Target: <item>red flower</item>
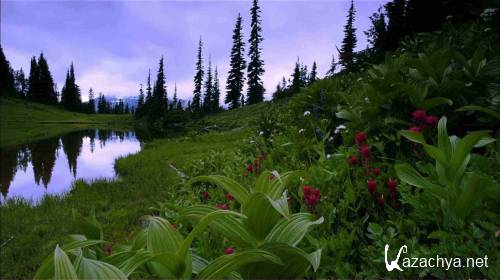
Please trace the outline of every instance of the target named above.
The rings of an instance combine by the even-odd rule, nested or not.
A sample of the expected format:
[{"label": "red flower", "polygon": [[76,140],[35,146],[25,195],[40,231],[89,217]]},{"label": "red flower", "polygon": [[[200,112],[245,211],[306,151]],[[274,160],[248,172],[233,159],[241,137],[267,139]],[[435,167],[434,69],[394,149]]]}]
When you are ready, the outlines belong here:
[{"label": "red flower", "polygon": [[425,120],[426,124],[431,127],[435,127],[439,120],[437,116],[431,115],[429,116],[427,116]]},{"label": "red flower", "polygon": [[310,194],[312,190],[313,189],[309,186],[305,185],[303,188],[304,197],[305,196],[306,196]]},{"label": "red flower", "polygon": [[109,256],[110,254],[111,256],[112,250],[112,245],[110,244],[105,244],[104,247],[104,251],[105,255]]},{"label": "red flower", "polygon": [[412,132],[420,133],[422,130],[420,127],[414,126],[409,129],[408,130]]},{"label": "red flower", "polygon": [[226,195],[226,199],[229,201],[233,201],[234,199],[234,198],[231,193],[227,193]]},{"label": "red flower", "polygon": [[211,198],[209,193],[206,191],[204,192],[203,193],[203,197],[205,200],[209,200]]},{"label": "red flower", "polygon": [[381,172],[380,168],[373,168],[372,171],[374,175],[378,176]]},{"label": "red flower", "polygon": [[367,183],[368,188],[369,192],[373,194],[377,187],[377,181],[375,180],[368,180]]},{"label": "red flower", "polygon": [[254,170],[253,165],[251,164],[249,164],[246,169],[249,173],[252,173]]},{"label": "red flower", "polygon": [[350,166],[354,166],[358,164],[358,160],[355,156],[351,156],[350,158],[349,156],[348,163]]},{"label": "red flower", "polygon": [[234,253],[235,249],[233,246],[230,246],[228,247],[224,250],[225,254],[229,255]]},{"label": "red flower", "polygon": [[219,209],[226,210],[230,209],[229,208],[227,204],[217,204],[215,207]]},{"label": "red flower", "polygon": [[311,208],[319,202],[321,194],[319,189],[314,189],[309,186],[304,186],[303,188],[304,198],[307,205]]},{"label": "red flower", "polygon": [[177,227],[177,225],[175,224],[171,224],[171,227],[174,229],[178,228]]},{"label": "red flower", "polygon": [[394,193],[392,194],[396,193],[396,189],[398,184],[398,181],[395,179],[390,178],[387,183],[388,188],[389,192]]},{"label": "red flower", "polygon": [[414,124],[415,123],[421,123],[426,121],[427,113],[425,110],[421,110],[415,110],[412,114]]},{"label": "red flower", "polygon": [[367,145],[363,145],[359,147],[359,152],[363,158],[365,160],[369,160],[371,157],[371,151],[369,146]]},{"label": "red flower", "polygon": [[382,207],[385,205],[385,199],[383,195],[381,195],[376,198],[378,204]]},{"label": "red flower", "polygon": [[367,135],[363,132],[357,132],[355,136],[355,140],[358,145],[364,144],[367,139]]}]

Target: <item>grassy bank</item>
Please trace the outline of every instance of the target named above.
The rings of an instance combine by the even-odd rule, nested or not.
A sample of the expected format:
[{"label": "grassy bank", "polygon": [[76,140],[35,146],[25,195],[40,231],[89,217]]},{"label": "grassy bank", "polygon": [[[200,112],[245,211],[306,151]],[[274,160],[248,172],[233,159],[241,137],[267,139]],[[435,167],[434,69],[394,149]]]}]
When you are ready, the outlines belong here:
[{"label": "grassy bank", "polygon": [[[275,105],[264,103],[206,117],[190,125],[191,130],[188,136],[172,139],[159,139],[145,144],[143,150],[137,154],[116,160],[115,168],[121,179],[114,181],[97,180],[89,184],[78,180],[71,191],[64,197],[45,197],[36,207],[23,200],[10,201],[0,208],[2,219],[1,243],[12,238],[1,250],[0,255],[2,262],[0,274],[1,278],[32,277],[42,259],[52,251],[55,245],[63,243],[68,234],[77,233],[77,228],[71,217],[73,208],[84,214],[95,208],[98,220],[102,222],[105,229],[105,239],[115,242],[123,242],[132,235],[134,229],[138,228],[141,216],[151,213],[150,207],[159,202],[178,200],[184,187],[182,179],[170,166],[171,165],[191,175],[223,172],[222,167],[215,165],[210,157],[219,153],[230,154],[239,153],[244,139],[251,135],[260,116],[271,111]],[[82,125],[100,125],[99,121],[120,122],[125,121],[116,116],[105,116],[99,117],[75,114],[72,120],[79,120]],[[47,129],[47,125],[33,124],[33,129],[22,133],[22,137]],[[62,119],[67,112],[60,112],[59,117],[50,115],[54,110],[46,114],[45,120],[55,122]],[[45,106],[31,105],[33,110],[28,113],[43,115]],[[56,133],[65,127],[57,124],[51,132]],[[22,103],[9,99],[3,106]],[[232,167],[244,170],[245,163],[241,161],[241,165]],[[231,168],[231,163],[224,162],[224,168]],[[21,136],[10,137],[14,142]],[[10,119],[21,118],[10,115]],[[206,162],[200,163],[204,158]]]},{"label": "grassy bank", "polygon": [[128,115],[93,115],[70,112],[56,107],[29,102],[24,100],[8,98],[1,98],[0,101],[0,137],[0,147],[18,143],[40,139],[48,138],[75,130],[94,127],[121,128],[132,126],[132,117]]}]

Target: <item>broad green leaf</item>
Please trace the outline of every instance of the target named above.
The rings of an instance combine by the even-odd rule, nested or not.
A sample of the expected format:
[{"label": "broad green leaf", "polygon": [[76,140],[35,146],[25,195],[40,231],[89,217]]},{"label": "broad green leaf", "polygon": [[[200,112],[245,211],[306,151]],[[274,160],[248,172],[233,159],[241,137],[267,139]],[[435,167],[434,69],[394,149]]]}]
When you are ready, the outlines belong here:
[{"label": "broad green leaf", "polygon": [[57,279],[78,279],[75,269],[72,264],[70,260],[64,251],[57,245],[55,250],[54,253],[54,278]]},{"label": "broad green leaf", "polygon": [[242,213],[248,218],[244,220],[245,227],[250,230],[255,236],[259,240],[263,240],[276,223],[280,218],[280,213],[276,211],[269,198],[264,193],[256,192],[257,193],[252,193],[242,209]]},{"label": "broad green leaf", "polygon": [[280,258],[273,254],[265,250],[257,249],[248,249],[241,252],[237,252],[230,255],[221,256],[208,264],[203,270],[199,272],[198,277],[200,279],[221,279],[227,276],[232,272],[236,271],[240,268],[244,266],[252,263],[261,262],[270,262],[278,264],[282,264]]},{"label": "broad green leaf", "polygon": [[144,219],[148,221],[147,234],[147,249],[151,252],[157,254],[167,252],[176,252],[180,247],[182,243],[183,239],[179,232],[173,228],[171,224],[165,219],[160,217],[150,216],[146,216]]},{"label": "broad green leaf", "polygon": [[414,142],[421,144],[426,144],[426,142],[424,136],[420,133],[406,130],[402,130],[398,132],[400,133],[399,134],[411,141]]},{"label": "broad green leaf", "polygon": [[[40,267],[35,274],[34,279],[49,279],[54,277],[54,255],[52,254],[45,259]],[[84,248],[95,245],[105,242],[101,240],[84,240],[82,241],[74,241],[62,246],[62,250],[71,251],[77,249]]]},{"label": "broad green leaf", "polygon": [[464,161],[469,154],[477,143],[488,135],[488,132],[484,131],[478,131],[472,132],[467,134],[464,138],[458,141],[456,146],[455,151],[451,157],[452,169],[454,171],[458,170],[460,167],[464,165]]},{"label": "broad green leaf", "polygon": [[80,232],[82,232],[87,238],[92,239],[97,239],[95,240],[103,239],[103,233],[102,226],[97,220],[95,216],[95,212],[96,211],[92,210],[89,217],[87,218],[83,216],[74,209],[72,209],[73,215],[73,217]]},{"label": "broad green leaf", "polygon": [[324,219],[322,216],[318,219],[313,215],[309,213],[297,213],[292,215],[287,219],[283,219],[278,222],[271,231],[268,235],[265,240],[267,242],[272,242],[283,243],[288,244],[294,246],[298,244],[303,238],[308,231],[311,226],[323,223]]},{"label": "broad green leaf", "polygon": [[407,164],[396,164],[394,168],[400,180],[410,185],[423,189],[430,191],[434,195],[439,199],[444,198],[446,195],[445,189],[440,186],[434,184],[419,174],[417,171]]},{"label": "broad green leaf", "polygon": [[[76,272],[79,279],[108,279],[112,280],[117,279],[127,279],[127,277],[121,270],[114,266],[110,264],[101,261],[89,259],[84,257],[81,254],[77,259],[75,264],[76,268]],[[56,279],[63,279],[65,278],[60,278],[56,276]]]},{"label": "broad green leaf", "polygon": [[498,120],[500,120],[500,113],[486,107],[478,106],[474,105],[470,105],[468,106],[464,106],[459,108],[455,110],[456,112],[471,111],[475,111],[484,113],[493,117]]},{"label": "broad green leaf", "polygon": [[310,268],[318,264],[320,255],[316,252],[312,254],[307,253],[301,249],[287,244],[279,243],[266,243],[259,248],[267,251],[279,257],[283,263],[281,265],[269,262],[261,262],[250,264],[241,269],[240,271],[243,277],[247,279],[297,279],[302,278],[306,271]]},{"label": "broad green leaf", "polygon": [[433,98],[430,98],[424,101],[422,105],[424,106],[422,107],[428,110],[434,107],[442,105],[449,105],[449,106],[453,105],[453,101],[447,98],[441,97],[437,97]]},{"label": "broad green leaf", "polygon": [[[232,243],[238,247],[242,248],[255,247],[257,243],[257,241],[253,235],[248,231],[241,220],[236,218],[233,216],[224,216],[210,223],[210,227],[224,236],[229,239]],[[217,208],[205,205],[188,206],[179,213],[179,220],[191,220],[198,221],[206,215],[210,213],[218,210]]]},{"label": "broad green leaf", "polygon": [[205,215],[193,229],[185,239],[182,244],[178,252],[179,258],[184,259],[194,239],[203,233],[209,225],[211,223],[222,218],[228,216],[245,217],[241,214],[233,211],[222,210],[218,210]]},{"label": "broad green leaf", "polygon": [[223,189],[232,194],[236,201],[243,205],[247,199],[249,195],[249,191],[244,187],[236,181],[228,177],[219,175],[210,175],[208,176],[199,176],[189,180],[187,184],[191,185],[197,182],[206,182],[211,183],[223,188]]},{"label": "broad green leaf", "polygon": [[140,267],[153,259],[153,254],[143,249],[137,251],[134,255],[130,257],[120,264],[118,267],[127,277],[131,275],[133,273]]},{"label": "broad green leaf", "polygon": [[278,211],[283,217],[287,217],[291,214],[289,213],[288,200],[287,191],[284,191],[282,197],[276,200],[272,200],[272,199],[268,197],[269,200],[272,205],[276,211]]},{"label": "broad green leaf", "polygon": [[191,254],[192,256],[192,270],[193,274],[197,274],[202,270],[208,265],[208,261],[200,256],[192,252]]},{"label": "broad green leaf", "polygon": [[322,251],[323,250],[319,249],[314,252],[310,254],[309,255],[309,260],[312,266],[314,271],[318,271],[317,270],[319,267],[321,261],[321,257]]},{"label": "broad green leaf", "polygon": [[446,125],[447,121],[446,117],[442,116],[438,123],[438,148],[443,151],[447,158],[451,158],[452,150],[450,139],[447,132],[447,128]]}]

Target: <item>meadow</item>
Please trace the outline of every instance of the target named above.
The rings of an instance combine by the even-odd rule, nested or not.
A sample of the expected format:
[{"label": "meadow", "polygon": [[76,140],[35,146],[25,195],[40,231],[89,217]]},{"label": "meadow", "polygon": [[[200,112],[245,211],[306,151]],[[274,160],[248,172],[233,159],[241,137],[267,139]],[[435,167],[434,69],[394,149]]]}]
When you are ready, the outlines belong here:
[{"label": "meadow", "polygon": [[[283,278],[498,278],[500,274],[500,179],[499,106],[500,70],[499,35],[490,30],[485,22],[457,28],[448,24],[441,33],[423,34],[404,40],[399,48],[376,65],[366,64],[360,72],[343,73],[314,82],[292,97],[276,103],[267,102],[208,116],[189,123],[185,134],[172,139],[157,139],[147,143],[141,152],[116,161],[117,181],[77,182],[67,196],[46,198],[35,208],[23,201],[10,201],[2,206],[2,240],[13,239],[1,247],[1,277],[70,278],[195,278],[205,279],[234,278],[264,279]],[[388,272],[384,262],[384,249],[387,243],[391,246],[390,259],[396,259],[396,248],[406,246],[409,255],[425,256],[488,257],[490,266],[445,270],[433,267]]]}]

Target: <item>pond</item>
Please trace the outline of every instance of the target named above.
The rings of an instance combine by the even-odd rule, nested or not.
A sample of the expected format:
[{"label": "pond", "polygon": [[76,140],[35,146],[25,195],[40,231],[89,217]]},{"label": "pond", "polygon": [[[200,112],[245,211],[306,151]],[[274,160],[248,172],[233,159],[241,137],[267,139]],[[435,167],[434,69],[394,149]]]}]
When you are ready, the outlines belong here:
[{"label": "pond", "polygon": [[63,194],[70,190],[75,179],[82,179],[87,181],[104,178],[111,179],[116,176],[114,165],[115,159],[138,152],[141,148],[141,143],[134,132],[127,132],[97,129],[89,129],[69,133],[57,137],[35,141],[25,144],[0,148],[0,190],[2,194],[0,199],[3,203],[7,199],[17,197],[37,202],[45,195],[58,195]]}]

